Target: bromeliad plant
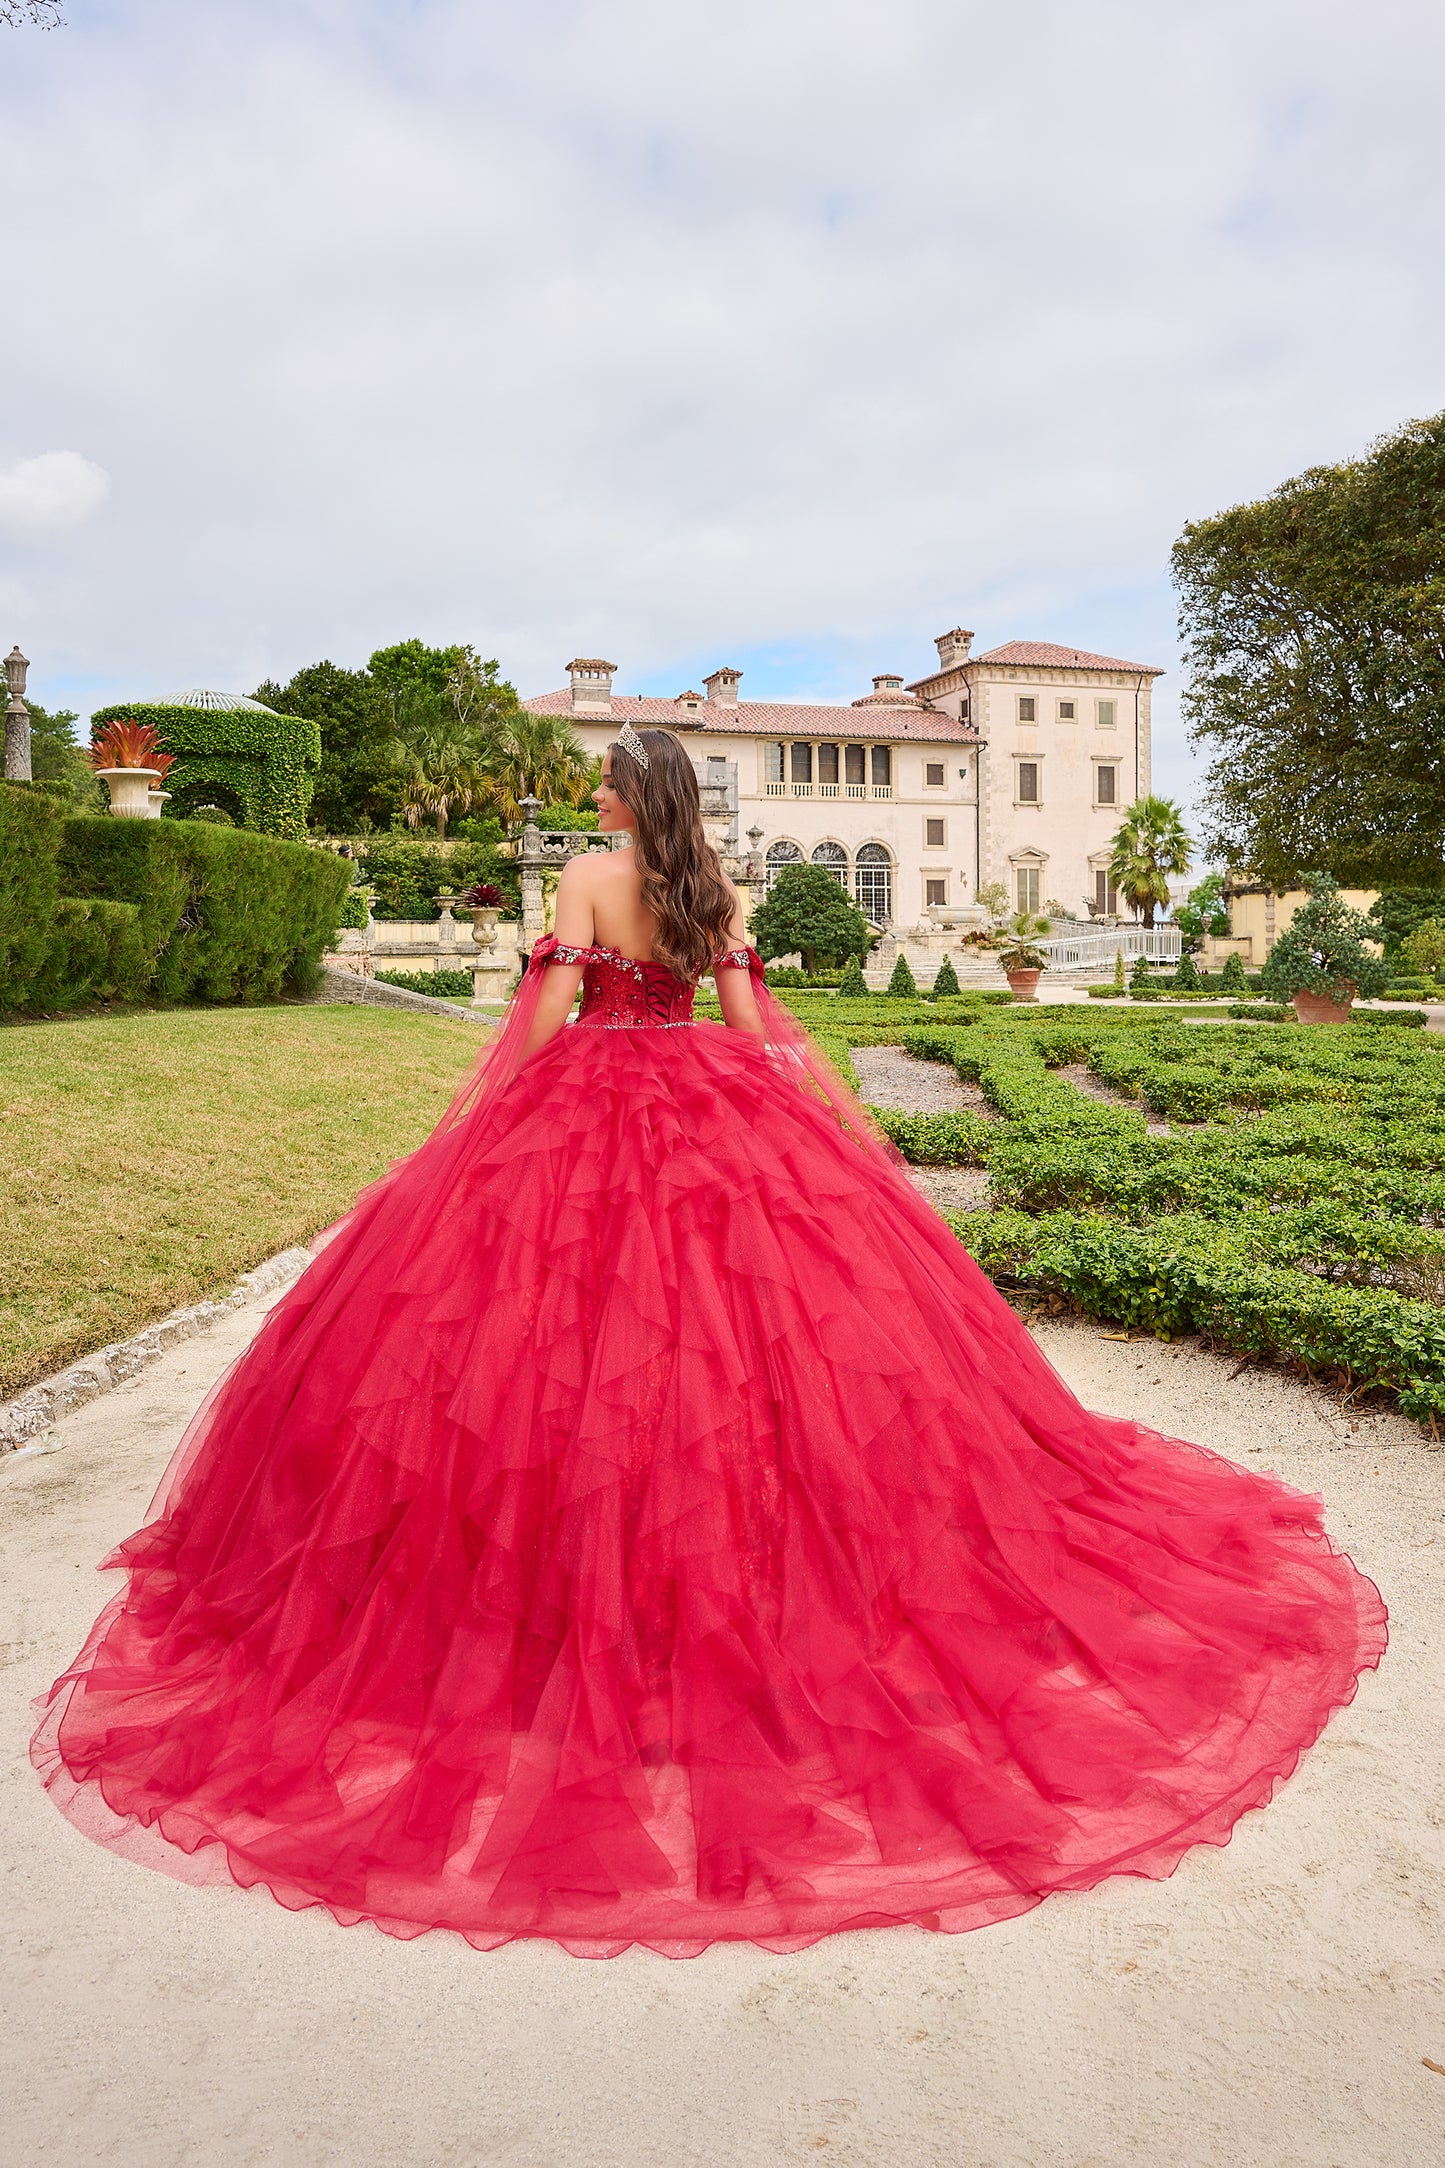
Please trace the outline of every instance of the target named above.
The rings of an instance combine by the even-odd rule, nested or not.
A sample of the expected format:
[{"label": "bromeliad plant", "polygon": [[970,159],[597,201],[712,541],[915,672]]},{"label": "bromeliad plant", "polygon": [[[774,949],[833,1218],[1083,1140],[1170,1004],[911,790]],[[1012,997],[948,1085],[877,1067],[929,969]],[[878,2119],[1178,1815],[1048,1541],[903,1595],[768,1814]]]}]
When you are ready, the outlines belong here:
[{"label": "bromeliad plant", "polygon": [[500,909],[505,901],[501,890],[489,883],[478,883],[464,892],[461,900],[467,909]]},{"label": "bromeliad plant", "polygon": [[111,719],[91,745],[90,758],[95,769],[135,769],[156,771],[162,780],[174,764],[175,756],[158,750],[156,727],[130,719]]}]

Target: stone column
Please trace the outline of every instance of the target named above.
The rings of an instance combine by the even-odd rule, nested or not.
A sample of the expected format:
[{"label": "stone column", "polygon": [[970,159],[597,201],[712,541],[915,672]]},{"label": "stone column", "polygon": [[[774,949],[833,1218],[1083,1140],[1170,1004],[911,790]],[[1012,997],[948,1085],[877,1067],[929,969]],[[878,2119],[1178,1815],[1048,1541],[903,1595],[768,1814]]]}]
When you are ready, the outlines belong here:
[{"label": "stone column", "polygon": [[521,895],[521,932],[523,950],[529,949],[546,931],[542,872],[544,857],[537,815],[541,809],[541,801],[530,795],[521,801],[523,824],[516,860],[519,871]]},{"label": "stone column", "polygon": [[4,775],[7,780],[32,781],[30,716],[23,698],[29,664],[16,643],[5,662],[5,672],[10,695],[6,715],[4,757]]}]

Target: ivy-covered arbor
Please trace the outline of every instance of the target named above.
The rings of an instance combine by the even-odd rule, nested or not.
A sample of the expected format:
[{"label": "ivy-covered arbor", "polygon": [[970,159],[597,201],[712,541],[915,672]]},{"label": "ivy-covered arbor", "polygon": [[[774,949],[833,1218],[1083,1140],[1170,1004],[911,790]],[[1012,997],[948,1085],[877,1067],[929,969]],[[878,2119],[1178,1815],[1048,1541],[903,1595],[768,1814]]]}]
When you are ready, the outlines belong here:
[{"label": "ivy-covered arbor", "polygon": [[157,702],[111,704],[91,717],[92,740],[114,719],[131,719],[156,727],[160,748],[177,756],[165,780],[171,815],[183,817],[204,803],[221,805],[239,825],[268,834],[304,841],[307,831],[307,813],[320,760],[319,725],[313,720],[281,715],[252,699],[201,689],[177,693]]}]

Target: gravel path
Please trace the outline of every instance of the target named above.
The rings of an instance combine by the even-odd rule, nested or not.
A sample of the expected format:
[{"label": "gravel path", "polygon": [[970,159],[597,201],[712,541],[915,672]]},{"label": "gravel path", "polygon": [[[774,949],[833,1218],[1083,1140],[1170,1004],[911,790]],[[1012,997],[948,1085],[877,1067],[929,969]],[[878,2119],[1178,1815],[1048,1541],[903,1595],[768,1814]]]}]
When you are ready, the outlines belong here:
[{"label": "gravel path", "polygon": [[987,1114],[991,1112],[979,1088],[963,1083],[947,1063],[923,1060],[893,1045],[851,1049],[851,1057],[862,1088],[861,1095],[865,1103],[912,1113],[929,1113],[967,1109]]},{"label": "gravel path", "polygon": [[91,1846],[57,1815],[26,1761],[31,1700],[75,1653],[113,1580],[95,1562],[138,1522],[189,1415],[261,1318],[257,1306],[61,1422],[62,1450],[12,1465],[0,1477],[0,1822],[6,1841],[0,1940],[8,1988],[0,2051],[7,2161],[32,2168],[740,2168],[1161,2168],[1393,2168],[1440,2159],[1445,2031],[1439,1932],[1445,1901],[1440,1812],[1445,1702],[1438,1690],[1438,1621],[1445,1611],[1445,1461],[1397,1414],[1343,1415],[1328,1394],[1193,1348],[1128,1340],[1062,1318],[1033,1328],[1047,1354],[1088,1403],[1175,1432],[1324,1496],[1331,1532],[1381,1584],[1393,1614],[1391,1650],[1267,1810],[1247,1816],[1226,1848],[1193,1851],[1169,1881],[1115,1880],[964,1937],[904,1929],[844,1934],[790,1957],[739,1944],[678,1964],[640,1953],[589,1964],[539,1942],[481,1954],[448,1934],[401,1943],[254,1895],[188,1887]]}]

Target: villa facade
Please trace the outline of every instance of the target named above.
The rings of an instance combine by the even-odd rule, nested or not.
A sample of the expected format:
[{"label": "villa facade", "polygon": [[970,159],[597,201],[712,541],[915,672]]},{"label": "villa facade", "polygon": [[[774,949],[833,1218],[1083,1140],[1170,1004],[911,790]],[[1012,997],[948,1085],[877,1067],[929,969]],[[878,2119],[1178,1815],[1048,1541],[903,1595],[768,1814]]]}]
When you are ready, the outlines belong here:
[{"label": "villa facade", "polygon": [[615,693],[616,665],[594,657],[573,660],[566,689],[525,701],[532,713],[565,715],[589,753],[599,755],[624,722],[669,729],[694,744],[693,761],[710,803],[727,807],[726,845],[737,858],[761,860],[769,884],[787,864],[809,861],[826,866],[876,924],[897,932],[935,927],[974,907],[979,886],[1001,882],[1013,908],[1041,909],[1051,902],[1080,917],[1114,908],[1105,867],[1123,807],[1150,788],[1150,693],[1159,669],[1040,642],[1014,642],[974,657],[971,633],[958,628],[937,638],[938,668],[910,685],[889,672],[874,678],[872,691],[846,706],[741,700],[739,671],[724,667],[673,700]]}]

